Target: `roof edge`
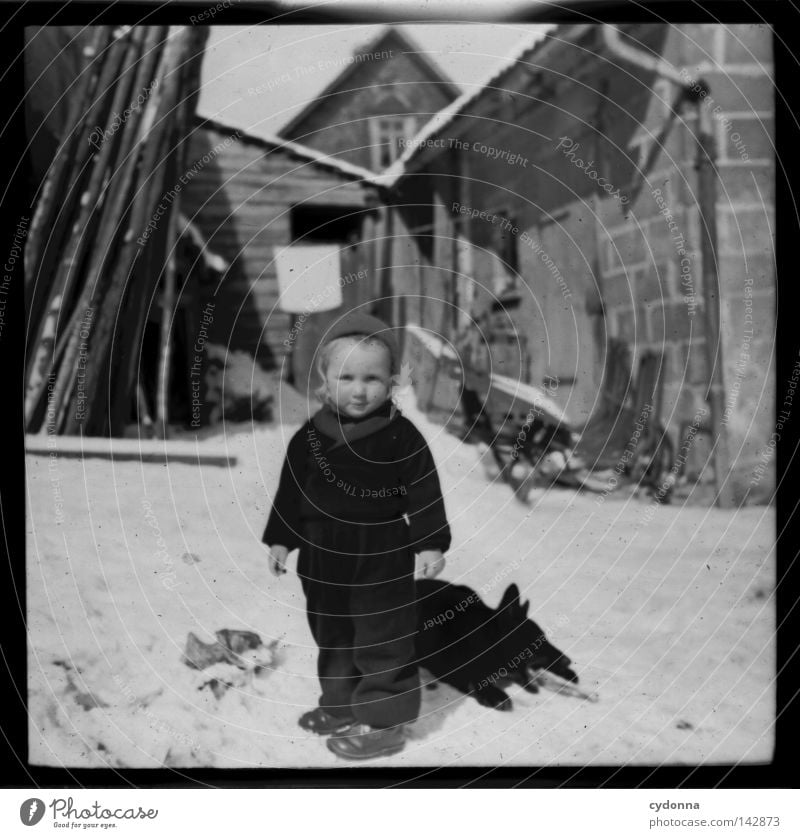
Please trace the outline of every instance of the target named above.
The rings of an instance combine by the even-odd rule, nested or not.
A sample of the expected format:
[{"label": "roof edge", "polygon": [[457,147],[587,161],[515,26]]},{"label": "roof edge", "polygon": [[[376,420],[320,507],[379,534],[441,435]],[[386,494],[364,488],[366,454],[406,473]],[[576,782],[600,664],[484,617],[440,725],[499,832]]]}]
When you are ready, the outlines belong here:
[{"label": "roof edge", "polygon": [[270,150],[282,150],[294,156],[321,167],[334,170],[340,174],[362,181],[372,186],[381,186],[383,181],[378,174],[368,169],[329,156],[309,147],[283,138],[276,135],[254,135],[237,126],[223,123],[213,118],[201,116],[196,114],[194,120],[198,127],[205,127],[222,132],[232,133],[237,132],[246,141]]},{"label": "roof edge", "polygon": [[579,24],[551,25],[533,34],[518,45],[494,68],[484,82],[476,86],[474,90],[466,92],[456,100],[433,116],[417,133],[410,141],[404,153],[380,174],[381,185],[391,189],[408,171],[407,166],[427,148],[427,142],[445,129],[463,115],[467,107],[485,94],[487,90],[495,86],[514,70],[518,63],[528,58],[537,51],[552,48],[553,41],[550,36],[559,29],[570,34],[566,37],[577,40],[590,28],[596,24]]}]

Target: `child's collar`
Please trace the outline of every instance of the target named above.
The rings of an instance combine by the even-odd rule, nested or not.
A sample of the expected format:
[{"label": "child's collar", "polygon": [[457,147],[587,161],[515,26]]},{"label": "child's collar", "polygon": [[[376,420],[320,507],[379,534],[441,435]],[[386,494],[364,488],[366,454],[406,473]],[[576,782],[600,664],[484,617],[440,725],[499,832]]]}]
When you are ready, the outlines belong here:
[{"label": "child's collar", "polygon": [[317,430],[336,441],[333,447],[351,443],[357,440],[373,434],[387,426],[391,423],[399,412],[390,398],[385,403],[367,416],[354,419],[343,416],[337,411],[328,405],[324,405],[310,420]]},{"label": "child's collar", "polygon": [[392,418],[396,411],[396,407],[391,399],[387,399],[386,401],[373,411],[365,416],[359,417],[349,417],[341,413],[331,406],[332,411],[342,425],[357,425],[374,417],[383,416]]}]

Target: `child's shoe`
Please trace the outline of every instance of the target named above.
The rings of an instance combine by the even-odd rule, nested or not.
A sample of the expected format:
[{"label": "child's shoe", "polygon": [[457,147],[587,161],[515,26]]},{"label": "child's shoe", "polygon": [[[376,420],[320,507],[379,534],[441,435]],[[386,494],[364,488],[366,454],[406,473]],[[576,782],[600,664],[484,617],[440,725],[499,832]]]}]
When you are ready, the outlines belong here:
[{"label": "child's shoe", "polygon": [[400,725],[389,728],[375,728],[362,723],[352,724],[347,730],[330,737],[327,741],[328,748],[336,755],[349,760],[364,760],[393,755],[403,750],[406,741],[404,726]]},{"label": "child's shoe", "polygon": [[351,716],[346,717],[334,716],[321,707],[318,707],[313,710],[305,713],[300,717],[299,722],[300,727],[307,731],[316,733],[320,735],[327,735],[334,734],[345,731],[355,723],[355,718]]}]

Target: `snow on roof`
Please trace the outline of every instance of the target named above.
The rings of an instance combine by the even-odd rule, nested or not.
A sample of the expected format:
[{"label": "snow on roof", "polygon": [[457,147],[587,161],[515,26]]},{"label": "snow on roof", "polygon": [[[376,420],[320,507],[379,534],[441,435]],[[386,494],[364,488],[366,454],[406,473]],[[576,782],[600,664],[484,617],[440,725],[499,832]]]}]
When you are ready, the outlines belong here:
[{"label": "snow on roof", "polygon": [[307,159],[311,162],[321,166],[330,168],[339,172],[365,181],[374,185],[378,185],[377,174],[370,170],[330,156],[311,148],[273,135],[268,141],[276,147],[281,148],[299,157]]},{"label": "snow on roof", "polygon": [[380,174],[380,183],[387,187],[393,186],[406,172],[407,165],[426,145],[426,141],[446,128],[474,101],[484,94],[487,89],[495,86],[522,59],[545,40],[547,34],[556,27],[552,23],[542,27],[527,37],[504,59],[491,72],[487,79],[471,91],[466,92],[432,117],[409,142],[405,152]]},{"label": "snow on roof", "polygon": [[357,179],[374,186],[380,185],[379,180],[379,175],[370,170],[324,154],[307,146],[271,134],[257,135],[250,134],[235,126],[225,124],[213,119],[202,117],[197,117],[199,124],[203,127],[207,127],[224,132],[236,132],[248,142],[275,150],[281,150],[319,166],[333,170],[340,174]]}]

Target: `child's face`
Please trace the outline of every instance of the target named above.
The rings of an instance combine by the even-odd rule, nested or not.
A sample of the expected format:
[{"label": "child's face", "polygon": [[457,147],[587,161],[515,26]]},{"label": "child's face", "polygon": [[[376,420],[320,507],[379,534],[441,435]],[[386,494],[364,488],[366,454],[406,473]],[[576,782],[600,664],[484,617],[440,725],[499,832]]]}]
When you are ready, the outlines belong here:
[{"label": "child's face", "polygon": [[334,350],[330,358],[325,374],[325,382],[328,398],[340,413],[350,418],[358,418],[365,417],[382,405],[388,398],[391,387],[391,367],[389,350],[378,341],[364,342],[354,338],[343,343]]}]

